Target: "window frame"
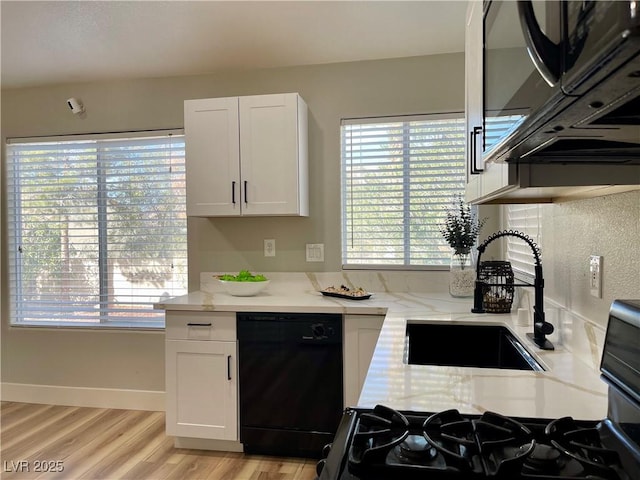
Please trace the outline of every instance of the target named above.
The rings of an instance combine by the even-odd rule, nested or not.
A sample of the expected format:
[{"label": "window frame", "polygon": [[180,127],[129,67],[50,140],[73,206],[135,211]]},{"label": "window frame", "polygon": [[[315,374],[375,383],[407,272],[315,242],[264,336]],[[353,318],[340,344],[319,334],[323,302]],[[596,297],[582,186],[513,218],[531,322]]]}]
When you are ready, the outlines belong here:
[{"label": "window frame", "polygon": [[[398,271],[449,271],[449,260],[442,264],[405,264],[356,263],[349,262],[345,250],[348,240],[347,226],[348,222],[346,192],[348,177],[345,164],[346,155],[343,128],[348,125],[382,124],[396,122],[407,122],[444,119],[452,119],[459,123],[460,135],[460,166],[461,170],[460,177],[460,189],[451,195],[451,201],[443,205],[443,216],[446,215],[447,207],[451,205],[455,197],[455,193],[460,193],[464,198],[466,181],[466,163],[464,153],[464,149],[466,141],[464,118],[464,111],[452,111],[448,112],[435,112],[419,114],[366,117],[360,117],[342,118],[340,128],[340,172],[341,180],[340,185],[341,207],[341,269],[346,270],[375,270]],[[442,242],[446,243],[443,237]]]},{"label": "window frame", "polygon": [[[170,137],[159,142],[169,144],[169,172],[166,181],[174,182],[175,166],[181,169],[182,177],[177,180],[183,184],[182,190],[186,190],[185,175],[184,155],[184,128],[169,129],[30,137],[12,137],[5,139],[4,152],[7,169],[4,185],[7,196],[7,206],[6,226],[8,234],[8,251],[9,326],[20,328],[64,328],[106,330],[123,329],[128,331],[135,330],[161,330],[165,328],[164,317],[161,310],[152,307],[157,301],[138,301],[136,294],[132,292],[130,301],[117,304],[135,306],[136,310],[121,321],[109,319],[109,313],[113,314],[114,310],[104,306],[113,300],[105,292],[105,279],[110,275],[106,268],[106,258],[102,249],[108,245],[107,238],[113,220],[104,223],[108,199],[105,193],[105,180],[109,177],[102,170],[100,155],[100,142],[106,144],[110,141],[125,143],[129,141],[150,141],[154,138]],[[99,272],[91,278],[99,285],[98,297],[100,306],[98,310],[97,321],[81,320],[73,320],[68,317],[57,320],[24,320],[24,314],[20,313],[27,301],[18,299],[24,292],[23,266],[24,262],[20,259],[21,239],[25,234],[20,224],[23,215],[21,203],[23,199],[21,191],[24,187],[16,177],[24,166],[16,165],[9,166],[11,145],[20,144],[75,143],[96,141],[96,157],[95,174],[90,179],[95,180],[96,202],[86,205],[90,208],[94,208],[97,215],[94,228],[98,233],[94,236],[97,240],[99,253],[95,259]],[[186,216],[186,193],[183,199],[184,221],[184,261],[179,275],[184,283],[184,294],[188,289],[188,272]],[[147,313],[155,314],[154,319],[137,321],[135,317],[141,317]],[[173,157],[173,143],[178,148],[179,156]],[[140,308],[141,304],[151,308]],[[57,311],[63,312],[66,306]],[[149,177],[155,179],[156,173]],[[174,164],[175,157],[179,161]]]}]

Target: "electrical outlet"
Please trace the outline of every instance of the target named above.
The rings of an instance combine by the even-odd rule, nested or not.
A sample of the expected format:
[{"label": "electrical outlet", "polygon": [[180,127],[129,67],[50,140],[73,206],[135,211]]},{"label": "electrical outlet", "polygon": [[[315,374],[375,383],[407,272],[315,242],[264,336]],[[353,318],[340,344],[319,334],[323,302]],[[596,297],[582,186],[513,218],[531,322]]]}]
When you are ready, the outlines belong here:
[{"label": "electrical outlet", "polygon": [[602,256],[591,255],[590,257],[589,270],[590,274],[589,279],[589,286],[591,295],[597,298],[602,298]]},{"label": "electrical outlet", "polygon": [[275,239],[264,239],[264,256],[267,257],[274,257],[276,253],[275,246]]}]

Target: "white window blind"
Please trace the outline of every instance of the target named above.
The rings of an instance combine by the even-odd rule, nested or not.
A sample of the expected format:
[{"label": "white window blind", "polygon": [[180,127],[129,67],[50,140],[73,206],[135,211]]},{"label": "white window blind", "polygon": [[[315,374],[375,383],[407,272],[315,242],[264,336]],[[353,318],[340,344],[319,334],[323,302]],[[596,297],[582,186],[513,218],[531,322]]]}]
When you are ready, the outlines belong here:
[{"label": "white window blind", "polygon": [[162,298],[187,293],[187,262],[184,139],[181,132],[158,132],[153,134],[131,134],[53,139],[10,140],[6,146],[11,320],[13,324],[117,326],[163,326],[163,312],[153,310],[152,304]]},{"label": "white window blind", "polygon": [[492,113],[488,113],[492,116],[485,117],[484,128],[485,130],[483,139],[484,143],[484,149],[487,151],[491,149],[498,141],[506,136],[508,132],[514,131],[527,117],[523,114],[518,113],[506,114],[500,111],[500,114]]},{"label": "white window blind", "polygon": [[[506,213],[507,229],[512,230],[516,230],[530,237],[537,246],[540,247],[541,236],[540,213],[540,205],[536,204],[515,204],[506,206]],[[535,259],[530,247],[522,240],[511,236],[507,236],[507,260],[510,261],[515,272],[523,274],[528,277],[534,277],[535,273]]]},{"label": "white window blind", "polygon": [[438,229],[444,221],[447,209],[457,194],[464,194],[465,182],[465,169],[464,154],[465,140],[464,115],[460,114],[426,115],[407,117],[343,120],[341,128],[342,158],[342,259],[344,268],[372,265],[394,267],[424,266],[443,267],[449,265],[451,251]]}]

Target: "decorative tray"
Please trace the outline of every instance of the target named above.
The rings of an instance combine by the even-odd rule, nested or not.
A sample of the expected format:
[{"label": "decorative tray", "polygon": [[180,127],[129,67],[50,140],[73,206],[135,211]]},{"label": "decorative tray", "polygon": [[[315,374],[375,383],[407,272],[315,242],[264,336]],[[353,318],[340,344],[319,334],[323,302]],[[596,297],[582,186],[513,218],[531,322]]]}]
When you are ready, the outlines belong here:
[{"label": "decorative tray", "polygon": [[364,300],[369,299],[372,295],[371,293],[367,292],[361,288],[354,289],[350,289],[343,285],[339,289],[332,286],[320,291],[321,295],[327,296],[346,299],[355,300]]}]

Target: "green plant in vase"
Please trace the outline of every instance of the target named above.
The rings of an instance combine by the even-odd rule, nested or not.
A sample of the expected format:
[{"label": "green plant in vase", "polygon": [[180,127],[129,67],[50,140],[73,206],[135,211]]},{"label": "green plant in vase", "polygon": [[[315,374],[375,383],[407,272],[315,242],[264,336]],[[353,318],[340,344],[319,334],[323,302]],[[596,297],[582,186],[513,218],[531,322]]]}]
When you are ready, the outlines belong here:
[{"label": "green plant in vase", "polygon": [[450,295],[463,297],[472,296],[475,279],[475,272],[471,254],[472,249],[475,245],[479,234],[487,219],[478,220],[476,212],[463,200],[461,196],[457,196],[446,215],[445,223],[441,226],[440,231],[446,241],[452,249],[450,272]]}]

